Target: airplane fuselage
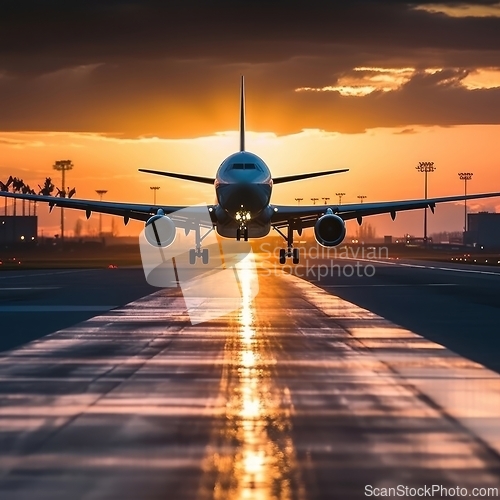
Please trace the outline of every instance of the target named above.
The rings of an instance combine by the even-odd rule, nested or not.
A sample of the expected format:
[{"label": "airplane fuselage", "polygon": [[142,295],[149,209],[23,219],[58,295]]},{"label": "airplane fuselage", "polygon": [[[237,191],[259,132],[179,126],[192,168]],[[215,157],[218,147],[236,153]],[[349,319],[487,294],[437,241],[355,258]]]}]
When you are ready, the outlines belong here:
[{"label": "airplane fuselage", "polygon": [[273,182],[269,168],[261,158],[252,153],[243,151],[235,153],[224,160],[218,169],[215,180],[215,190],[217,199],[216,214],[218,223],[217,228],[218,233],[227,237],[234,237],[238,228],[247,228],[249,237],[261,237],[269,234],[272,211],[270,203]]}]

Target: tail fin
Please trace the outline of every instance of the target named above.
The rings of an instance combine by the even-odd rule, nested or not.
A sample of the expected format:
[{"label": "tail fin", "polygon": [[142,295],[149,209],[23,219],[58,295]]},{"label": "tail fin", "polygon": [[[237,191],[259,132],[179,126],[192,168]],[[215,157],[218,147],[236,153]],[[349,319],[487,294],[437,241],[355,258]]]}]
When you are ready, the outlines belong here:
[{"label": "tail fin", "polygon": [[240,150],[242,153],[245,149],[245,98],[244,81],[244,77],[242,74],[241,78],[240,95]]}]

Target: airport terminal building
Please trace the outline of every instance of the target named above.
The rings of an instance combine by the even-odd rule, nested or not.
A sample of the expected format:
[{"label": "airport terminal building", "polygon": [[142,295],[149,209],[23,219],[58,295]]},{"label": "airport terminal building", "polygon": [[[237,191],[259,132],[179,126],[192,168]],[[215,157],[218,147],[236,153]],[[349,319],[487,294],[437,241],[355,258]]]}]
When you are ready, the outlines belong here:
[{"label": "airport terminal building", "polygon": [[480,213],[472,213],[468,214],[468,230],[465,234],[464,240],[467,245],[471,245],[477,247],[483,247],[486,249],[500,249],[500,213],[478,212]]}]

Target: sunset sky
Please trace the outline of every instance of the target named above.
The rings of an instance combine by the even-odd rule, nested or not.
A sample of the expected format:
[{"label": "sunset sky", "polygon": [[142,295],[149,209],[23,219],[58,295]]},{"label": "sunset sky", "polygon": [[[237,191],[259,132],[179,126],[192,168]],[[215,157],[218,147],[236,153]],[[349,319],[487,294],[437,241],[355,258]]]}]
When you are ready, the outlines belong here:
[{"label": "sunset sky", "polygon": [[[68,186],[77,188],[77,197],[96,198],[95,189],[108,189],[107,200],[152,201],[150,186],[159,185],[158,201],[167,204],[213,203],[214,189],[184,181],[168,180],[136,172],[143,167],[212,176],[225,156],[237,150],[239,76],[245,74],[247,91],[247,149],[264,158],[275,176],[331,168],[351,168],[350,173],[274,187],[273,202],[296,204],[294,198],[329,197],[334,201],[336,191],[345,192],[344,202],[357,202],[357,195],[367,195],[367,202],[423,197],[423,176],[414,169],[419,161],[434,161],[437,169],[429,178],[429,196],[460,194],[464,189],[457,172],[474,171],[469,192],[500,191],[500,3],[492,1],[458,2],[346,1],[264,2],[56,1],[5,1],[0,18],[0,180],[14,174],[35,187],[51,174],[57,186],[61,180],[51,167],[56,160],[71,159],[76,167],[68,175]],[[399,214],[394,224],[388,215],[371,218],[379,234],[421,233],[422,212]],[[437,206],[436,215],[429,218],[429,231],[462,230],[464,205]],[[45,234],[58,233],[59,215],[40,208],[41,224]],[[470,205],[472,210],[500,210],[500,198]],[[80,214],[67,212],[70,232]],[[133,224],[119,232],[127,235],[141,227]]]}]

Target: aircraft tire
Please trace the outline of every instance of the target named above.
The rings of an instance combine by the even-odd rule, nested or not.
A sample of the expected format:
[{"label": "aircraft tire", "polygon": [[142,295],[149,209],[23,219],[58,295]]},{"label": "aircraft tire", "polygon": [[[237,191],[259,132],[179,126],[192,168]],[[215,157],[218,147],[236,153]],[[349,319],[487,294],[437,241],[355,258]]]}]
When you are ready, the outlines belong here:
[{"label": "aircraft tire", "polygon": [[280,264],[285,264],[286,262],[286,254],[285,249],[280,249],[279,256],[279,260]]},{"label": "aircraft tire", "polygon": [[192,266],[193,265],[196,263],[196,253],[195,249],[190,249],[189,252],[189,262]]},{"label": "aircraft tire", "polygon": [[206,265],[209,261],[209,252],[207,248],[206,248],[202,250],[202,256],[201,254],[202,259],[202,263]]}]

